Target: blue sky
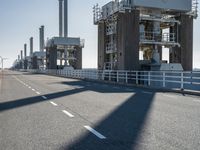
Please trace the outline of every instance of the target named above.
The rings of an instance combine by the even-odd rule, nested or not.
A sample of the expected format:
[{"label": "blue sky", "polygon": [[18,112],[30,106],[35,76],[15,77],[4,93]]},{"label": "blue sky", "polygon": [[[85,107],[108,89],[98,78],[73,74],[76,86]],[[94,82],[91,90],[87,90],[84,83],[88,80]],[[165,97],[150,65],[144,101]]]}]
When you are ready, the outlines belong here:
[{"label": "blue sky", "polygon": [[[39,27],[44,24],[45,28],[45,39],[58,35],[58,0],[2,0],[0,6],[0,56],[4,57],[9,58],[5,63],[5,67],[10,67],[17,56],[23,48],[24,43],[28,43],[28,54],[29,52],[29,39],[32,35],[34,38],[34,51],[39,50]],[[93,68],[97,66],[97,26],[93,25],[93,15],[92,8],[94,4],[98,3],[102,5],[110,1],[108,0],[69,0],[69,36],[74,37],[80,37],[85,39],[85,47],[83,50],[83,67],[88,68]],[[199,42],[200,34],[200,19],[198,18],[194,23],[194,67],[200,68],[200,40]]]}]

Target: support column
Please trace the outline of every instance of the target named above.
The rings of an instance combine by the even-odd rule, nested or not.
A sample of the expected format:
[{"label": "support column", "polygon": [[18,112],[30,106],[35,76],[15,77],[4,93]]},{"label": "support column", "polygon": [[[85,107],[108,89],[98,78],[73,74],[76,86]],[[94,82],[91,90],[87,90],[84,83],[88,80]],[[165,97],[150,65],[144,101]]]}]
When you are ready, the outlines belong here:
[{"label": "support column", "polygon": [[53,48],[49,50],[49,69],[57,69],[57,49],[55,48]]},{"label": "support column", "polygon": [[75,67],[73,68],[78,69],[82,69],[82,48],[80,47],[81,48],[77,48],[77,50],[75,52],[75,56],[77,59],[75,65]]},{"label": "support column", "polygon": [[183,14],[181,16],[177,18],[181,23],[182,24],[178,26],[178,32],[177,30],[178,36],[178,42],[180,43],[181,47],[177,47],[172,48],[172,50],[170,54],[170,63],[181,63],[184,70],[187,71],[192,71],[193,69],[193,18],[190,16]]},{"label": "support column", "polygon": [[120,13],[118,17],[117,29],[117,33],[118,41],[117,39],[118,59],[118,69],[121,70],[138,70],[139,68],[139,36],[140,38],[139,31],[139,14],[140,14],[138,10],[132,10],[132,12],[128,12],[128,11],[124,13]]},{"label": "support column", "polygon": [[99,70],[103,70],[104,69],[105,57],[106,53],[105,52],[106,47],[105,44],[105,40],[106,34],[105,30],[106,26],[105,28],[105,23],[100,23],[98,26],[98,68]]}]

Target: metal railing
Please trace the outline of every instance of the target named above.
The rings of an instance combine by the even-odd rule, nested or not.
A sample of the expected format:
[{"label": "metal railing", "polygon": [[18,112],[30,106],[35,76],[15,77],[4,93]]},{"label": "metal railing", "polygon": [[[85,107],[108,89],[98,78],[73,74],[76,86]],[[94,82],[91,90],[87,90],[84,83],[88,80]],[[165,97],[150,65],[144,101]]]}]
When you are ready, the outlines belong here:
[{"label": "metal railing", "polygon": [[194,16],[195,20],[198,16],[198,0],[192,0],[192,9],[191,14]]},{"label": "metal railing", "polygon": [[[97,4],[93,7],[93,14],[94,24],[98,24],[101,20],[105,19],[117,12],[125,12],[125,10],[129,10],[133,8],[132,7],[129,1],[125,0],[122,0],[118,1],[112,1],[112,5],[111,6],[110,5],[108,9],[104,10]],[[108,10],[109,8],[109,12]]]},{"label": "metal railing", "polygon": [[143,41],[149,41],[164,42],[176,42],[176,40],[175,33],[167,33],[159,34],[155,32],[140,32],[140,40]]},{"label": "metal railing", "polygon": [[123,71],[117,70],[119,71],[109,70],[100,70],[92,69],[86,70],[88,69],[85,69],[81,70],[20,70],[22,71],[26,71],[34,73],[39,73],[53,75],[71,78],[84,79],[113,82],[118,83],[137,85],[145,86],[150,87],[164,88],[171,89],[179,89],[183,90],[183,89],[199,91],[200,93],[200,72],[185,72],[163,71]]}]

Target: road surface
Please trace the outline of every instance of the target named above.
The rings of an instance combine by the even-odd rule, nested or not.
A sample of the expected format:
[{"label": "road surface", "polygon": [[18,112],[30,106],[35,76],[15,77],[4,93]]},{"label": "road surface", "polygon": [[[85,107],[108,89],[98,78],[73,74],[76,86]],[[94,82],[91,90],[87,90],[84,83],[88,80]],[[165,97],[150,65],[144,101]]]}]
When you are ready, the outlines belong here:
[{"label": "road surface", "polygon": [[22,73],[18,72],[4,71],[0,79],[0,149],[3,150],[200,150],[200,97],[170,93],[159,92],[140,88],[111,85],[103,83],[98,83],[58,77],[36,74]]}]

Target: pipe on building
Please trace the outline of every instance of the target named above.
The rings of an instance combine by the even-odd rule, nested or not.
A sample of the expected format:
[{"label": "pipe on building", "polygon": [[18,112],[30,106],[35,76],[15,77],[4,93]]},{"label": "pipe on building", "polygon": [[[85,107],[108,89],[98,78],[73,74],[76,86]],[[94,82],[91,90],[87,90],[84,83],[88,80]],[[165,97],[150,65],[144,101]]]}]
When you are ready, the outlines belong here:
[{"label": "pipe on building", "polygon": [[68,37],[68,0],[64,0],[64,37]]},{"label": "pipe on building", "polygon": [[30,40],[30,56],[32,56],[33,52],[33,37],[31,37]]},{"label": "pipe on building", "polygon": [[43,52],[44,50],[44,26],[42,26],[39,28],[40,38],[40,51]]},{"label": "pipe on building", "polygon": [[21,60],[23,60],[23,50],[21,50]]},{"label": "pipe on building", "polygon": [[63,0],[59,0],[59,37],[63,37]]},{"label": "pipe on building", "polygon": [[24,59],[26,59],[27,55],[27,44],[24,44]]}]

